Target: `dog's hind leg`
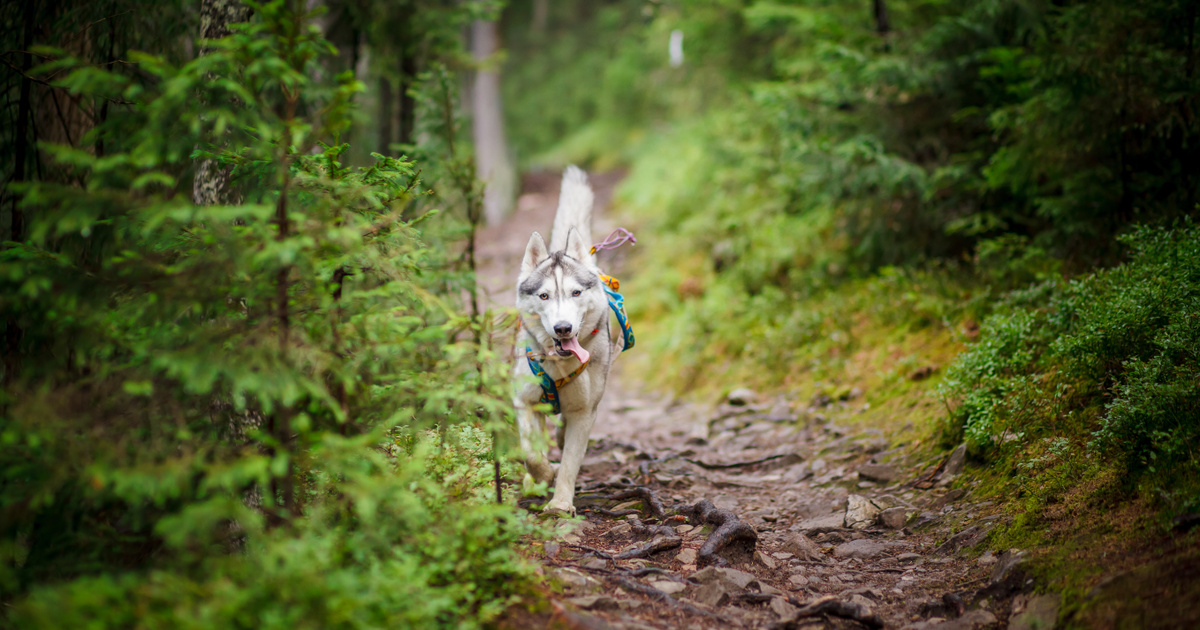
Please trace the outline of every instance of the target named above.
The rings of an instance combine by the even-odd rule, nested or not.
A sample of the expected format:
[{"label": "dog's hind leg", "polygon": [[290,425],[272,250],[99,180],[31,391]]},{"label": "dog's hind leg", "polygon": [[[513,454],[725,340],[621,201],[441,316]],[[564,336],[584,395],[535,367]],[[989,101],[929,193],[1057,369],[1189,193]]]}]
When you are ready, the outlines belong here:
[{"label": "dog's hind leg", "polygon": [[587,450],[590,433],[598,411],[594,408],[589,411],[575,414],[571,418],[564,414],[565,436],[561,462],[555,486],[555,491],[552,499],[545,508],[545,512],[559,512],[574,515],[575,509],[573,502],[577,477]]}]

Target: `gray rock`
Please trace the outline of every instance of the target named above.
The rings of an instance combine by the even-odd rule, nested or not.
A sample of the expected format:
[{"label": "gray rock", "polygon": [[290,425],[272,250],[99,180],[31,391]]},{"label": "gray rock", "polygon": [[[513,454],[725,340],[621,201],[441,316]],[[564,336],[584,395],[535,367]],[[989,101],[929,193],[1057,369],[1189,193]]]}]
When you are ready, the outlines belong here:
[{"label": "gray rock", "polygon": [[940,555],[948,555],[956,553],[963,548],[972,546],[982,541],[987,535],[991,528],[981,528],[977,526],[971,526],[955,535],[934,550],[934,553]]},{"label": "gray rock", "polygon": [[994,614],[989,611],[981,609],[977,609],[968,611],[958,618],[950,620],[936,626],[938,630],[974,630],[994,627],[997,623],[997,619]]},{"label": "gray rock", "polygon": [[811,535],[840,530],[844,528],[845,516],[840,513],[835,513],[824,516],[805,520],[798,523],[791,528],[794,531]]},{"label": "gray rock", "polygon": [[885,527],[898,530],[903,528],[907,520],[907,510],[903,507],[892,507],[881,511],[879,514],[879,522]]},{"label": "gray rock", "polygon": [[943,478],[947,476],[956,476],[962,473],[965,463],[967,447],[964,442],[954,449],[951,454],[944,469],[940,476]]},{"label": "gray rock", "polygon": [[845,526],[855,529],[865,529],[871,526],[875,521],[880,509],[875,506],[867,499],[860,495],[852,494],[847,497],[847,506],[844,519]]},{"label": "gray rock", "polygon": [[694,564],[698,558],[697,550],[690,548],[683,548],[676,556],[676,560],[684,564]]},{"label": "gray rock", "polygon": [[799,611],[796,607],[779,597],[771,598],[769,606],[772,611],[778,618],[781,622],[788,622],[795,619]]},{"label": "gray rock", "polygon": [[861,478],[884,483],[889,483],[893,482],[899,478],[899,472],[894,466],[886,464],[863,464],[857,469]]},{"label": "gray rock", "polygon": [[613,537],[629,533],[632,528],[630,523],[622,522],[613,527],[606,532],[606,535]]},{"label": "gray rock", "polygon": [[561,550],[561,545],[558,543],[550,541],[545,543],[543,548],[546,556],[549,559],[556,559]]},{"label": "gray rock", "polygon": [[880,541],[865,539],[852,540],[841,544],[834,548],[834,556],[841,558],[857,558],[866,559],[878,557],[884,553],[889,549],[901,545],[901,543]]},{"label": "gray rock", "polygon": [[783,544],[782,548],[787,552],[802,560],[823,561],[827,561],[826,556],[822,553],[819,545],[803,534],[792,534]]},{"label": "gray rock", "polygon": [[581,566],[588,569],[607,569],[608,565],[607,561],[601,558],[590,558],[581,563]]},{"label": "gray rock", "polygon": [[1053,630],[1056,626],[1061,601],[1061,597],[1056,594],[1047,594],[1034,597],[1026,603],[1023,611],[1016,611],[1018,602],[1014,601],[1014,614],[1009,618],[1008,630]]},{"label": "gray rock", "polygon": [[755,551],[754,558],[760,564],[769,569],[775,569],[777,565],[776,561],[774,559],[760,551]]},{"label": "gray rock", "polygon": [[736,586],[737,589],[745,589],[749,584],[757,579],[755,576],[747,572],[729,568],[716,568],[716,571],[720,574],[722,579]]},{"label": "gray rock", "polygon": [[659,590],[672,595],[683,591],[688,587],[685,583],[666,580],[651,582],[650,585]]},{"label": "gray rock", "polygon": [[590,589],[599,587],[600,583],[596,580],[576,570],[568,568],[556,568],[549,571],[552,577],[566,586],[577,589]]},{"label": "gray rock", "polygon": [[703,585],[694,592],[692,596],[694,600],[700,603],[714,608],[723,606],[731,601],[731,596],[721,581],[714,580]]},{"label": "gray rock", "polygon": [[745,406],[755,404],[758,400],[758,394],[754,390],[747,388],[738,388],[729,393],[727,400],[728,404],[735,406]]},{"label": "gray rock", "polygon": [[1019,580],[1028,558],[1028,552],[1017,549],[1009,549],[1001,554],[990,576],[989,582],[992,587],[1011,581]]},{"label": "gray rock", "polygon": [[611,597],[606,595],[592,595],[588,596],[569,598],[567,601],[578,608],[586,610],[616,610],[620,608],[618,601]]},{"label": "gray rock", "polygon": [[761,581],[756,581],[755,584],[758,588],[760,593],[782,596],[786,595],[785,592],[766,583]]},{"label": "gray rock", "polygon": [[803,574],[797,573],[788,577],[789,581],[794,587],[799,588],[807,587],[810,582],[809,578]]},{"label": "gray rock", "polygon": [[910,552],[906,553],[903,553],[896,556],[896,560],[902,562],[906,562],[915,561],[921,559],[922,555],[915,553]]}]

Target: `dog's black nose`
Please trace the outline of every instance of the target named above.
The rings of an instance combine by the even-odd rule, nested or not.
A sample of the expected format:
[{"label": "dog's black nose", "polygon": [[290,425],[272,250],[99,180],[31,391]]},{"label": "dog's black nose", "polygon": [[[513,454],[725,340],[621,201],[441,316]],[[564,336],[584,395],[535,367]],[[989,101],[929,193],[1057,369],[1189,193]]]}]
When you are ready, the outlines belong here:
[{"label": "dog's black nose", "polygon": [[570,334],[572,330],[572,327],[570,323],[564,321],[560,321],[553,326],[553,329],[556,334],[560,336],[566,336]]}]

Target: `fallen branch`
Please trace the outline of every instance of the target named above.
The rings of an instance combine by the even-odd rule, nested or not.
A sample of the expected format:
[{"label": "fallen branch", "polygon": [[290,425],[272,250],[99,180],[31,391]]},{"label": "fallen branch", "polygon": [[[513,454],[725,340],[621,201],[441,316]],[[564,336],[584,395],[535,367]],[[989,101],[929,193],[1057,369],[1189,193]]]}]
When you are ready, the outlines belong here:
[{"label": "fallen branch", "polygon": [[729,510],[717,508],[705,498],[688,509],[689,519],[695,527],[708,523],[717,527],[708,537],[698,553],[698,566],[713,564],[721,566],[729,563],[717,553],[734,541],[749,545],[748,552],[753,553],[757,540],[757,534],[751,526],[740,520],[738,516]]},{"label": "fallen branch", "polygon": [[684,457],[683,459],[688,462],[709,470],[725,469],[749,466],[785,457],[788,454],[777,454],[750,461],[718,464],[711,464],[698,460]]}]

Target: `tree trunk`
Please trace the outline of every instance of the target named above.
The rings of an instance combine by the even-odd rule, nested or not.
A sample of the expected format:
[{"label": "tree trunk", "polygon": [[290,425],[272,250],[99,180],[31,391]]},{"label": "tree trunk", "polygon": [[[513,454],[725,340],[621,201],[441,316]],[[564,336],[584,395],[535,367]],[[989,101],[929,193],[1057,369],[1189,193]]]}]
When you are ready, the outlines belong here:
[{"label": "tree trunk", "polygon": [[477,176],[485,183],[485,189],[483,215],[488,224],[496,224],[505,218],[512,209],[515,192],[515,173],[508,152],[503,123],[499,70],[495,68],[491,59],[499,48],[496,22],[475,21],[472,26],[472,47],[474,59],[479,66],[476,72],[472,93],[473,127]]},{"label": "tree trunk", "polygon": [[379,110],[378,115],[380,122],[378,145],[378,153],[386,155],[390,154],[389,147],[393,140],[393,120],[394,112],[392,88],[391,84],[386,76],[380,76],[378,85],[379,99]]},{"label": "tree trunk", "polygon": [[[222,169],[212,160],[205,159],[197,164],[193,182],[193,202],[198,205],[223,205],[240,203],[240,196],[231,184],[231,173],[226,169]],[[205,40],[213,40],[222,38],[231,34],[230,25],[247,21],[250,16],[250,9],[238,0],[201,0],[201,20],[200,39]],[[199,55],[204,56],[212,50],[208,43],[202,43]]]},{"label": "tree trunk", "polygon": [[397,99],[399,106],[398,131],[399,135],[398,142],[402,144],[414,144],[416,102],[410,93],[418,71],[418,46],[413,36],[411,16],[405,18],[400,34],[401,40],[399,48],[399,78]]},{"label": "tree trunk", "polygon": [[[22,78],[20,82],[18,108],[15,135],[15,161],[13,175],[13,182],[20,182],[26,179],[25,168],[29,153],[28,142],[32,82],[28,75],[32,65],[32,57],[28,52],[32,45],[32,35],[37,4],[29,1],[24,8],[21,65]],[[23,335],[19,320],[14,316],[5,322],[5,342],[4,383],[8,384],[15,380],[20,370],[20,342]],[[14,242],[23,242],[25,232],[23,211],[18,205],[18,198],[14,195],[12,199],[10,231],[8,239]]]},{"label": "tree trunk", "polygon": [[879,35],[886,35],[890,30],[890,26],[885,3],[885,0],[873,0],[873,7],[876,24],[876,30]]}]

